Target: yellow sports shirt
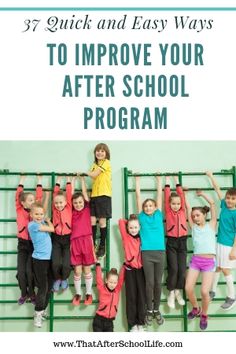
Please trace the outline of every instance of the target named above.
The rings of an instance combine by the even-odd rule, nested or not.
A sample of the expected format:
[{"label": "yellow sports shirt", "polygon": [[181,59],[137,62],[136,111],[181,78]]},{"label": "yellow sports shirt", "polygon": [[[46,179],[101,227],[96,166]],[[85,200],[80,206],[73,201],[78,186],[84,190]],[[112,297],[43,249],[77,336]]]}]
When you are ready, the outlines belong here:
[{"label": "yellow sports shirt", "polygon": [[111,165],[109,160],[105,159],[106,160],[100,160],[98,164],[94,163],[91,168],[91,172],[95,171],[98,169],[102,170],[101,171],[100,175],[96,177],[93,181],[91,197],[96,197],[105,195],[111,197],[112,193],[111,176]]}]

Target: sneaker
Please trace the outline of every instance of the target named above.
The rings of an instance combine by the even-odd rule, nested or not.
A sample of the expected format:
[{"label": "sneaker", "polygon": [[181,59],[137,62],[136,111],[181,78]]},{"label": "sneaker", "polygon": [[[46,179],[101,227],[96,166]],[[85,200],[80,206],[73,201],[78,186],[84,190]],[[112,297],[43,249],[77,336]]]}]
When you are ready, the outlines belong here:
[{"label": "sneaker", "polygon": [[143,325],[139,325],[137,326],[138,328],[138,332],[145,332],[146,330],[145,326]]},{"label": "sneaker", "polygon": [[84,302],[84,305],[91,305],[93,300],[92,295],[90,294],[86,294],[86,298]]},{"label": "sneaker", "polygon": [[156,319],[158,325],[162,325],[164,322],[164,318],[160,312],[161,311],[154,311],[154,319]]},{"label": "sneaker", "polygon": [[179,289],[175,289],[175,297],[177,301],[180,306],[184,306],[185,304],[185,300],[183,298]]},{"label": "sneaker", "polygon": [[77,294],[73,297],[72,302],[72,304],[75,306],[79,306],[80,305],[81,295]]},{"label": "sneaker", "polygon": [[201,314],[200,317],[200,328],[201,330],[205,330],[207,328],[208,324],[208,316],[206,315]]},{"label": "sneaker", "polygon": [[42,326],[42,315],[43,311],[35,311],[34,318],[34,326],[38,328],[41,328]]},{"label": "sneaker", "polygon": [[236,300],[228,297],[226,297],[225,301],[221,306],[221,308],[225,310],[229,310],[236,304]]},{"label": "sneaker", "polygon": [[172,291],[170,291],[167,299],[167,303],[170,309],[175,309],[175,293],[173,289]]},{"label": "sneaker", "polygon": [[135,325],[131,327],[130,332],[138,332],[138,325]]},{"label": "sneaker", "polygon": [[55,281],[53,285],[53,290],[54,292],[58,292],[60,288],[61,283],[61,279],[59,279]]},{"label": "sneaker", "polygon": [[42,318],[43,322],[45,320],[47,320],[47,310],[45,310],[47,309],[43,310],[42,314]]},{"label": "sneaker", "polygon": [[148,326],[152,324],[153,318],[153,312],[151,311],[147,311],[145,319],[145,321],[147,325]]},{"label": "sneaker", "polygon": [[69,286],[67,278],[66,280],[62,280],[61,283],[61,287],[64,292]]},{"label": "sneaker", "polygon": [[101,258],[105,256],[105,246],[101,245],[100,244],[96,253],[96,256],[99,258]]},{"label": "sneaker", "polygon": [[200,308],[193,307],[191,311],[188,313],[187,318],[191,320],[195,318],[200,316],[201,312],[201,308],[199,307]]},{"label": "sneaker", "polygon": [[28,297],[27,295],[25,296],[21,296],[18,300],[18,304],[21,305],[22,305],[27,301]]},{"label": "sneaker", "polygon": [[215,297],[216,293],[214,291],[210,291],[209,293],[210,299],[211,302]]},{"label": "sneaker", "polygon": [[33,295],[29,298],[29,302],[34,305],[36,304],[36,299],[35,295]]}]

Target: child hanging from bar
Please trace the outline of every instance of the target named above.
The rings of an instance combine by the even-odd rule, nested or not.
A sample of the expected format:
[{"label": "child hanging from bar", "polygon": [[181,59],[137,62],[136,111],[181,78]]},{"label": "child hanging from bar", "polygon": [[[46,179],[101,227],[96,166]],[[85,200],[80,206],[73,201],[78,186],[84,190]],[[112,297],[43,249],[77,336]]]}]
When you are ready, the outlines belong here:
[{"label": "child hanging from bar", "polygon": [[137,209],[139,214],[138,217],[140,224],[141,249],[143,266],[146,284],[146,300],[147,304],[146,321],[147,325],[152,325],[154,319],[158,325],[162,325],[164,322],[164,318],[161,313],[159,308],[160,304],[162,287],[162,277],[164,272],[165,250],[165,240],[162,209],[162,184],[161,175],[156,176],[157,192],[156,200],[148,198],[141,202],[140,177],[136,176],[135,178],[136,184],[136,197]]},{"label": "child hanging from bar", "polygon": [[53,281],[51,266],[51,261],[52,245],[51,238],[48,232],[53,232],[54,228],[52,223],[49,218],[45,217],[47,209],[49,197],[49,191],[46,195],[44,206],[38,202],[33,204],[30,212],[32,220],[28,225],[28,229],[33,243],[34,249],[32,256],[33,260],[33,269],[36,282],[36,285],[38,289],[36,297],[35,307],[34,322],[35,327],[41,328],[42,324],[42,320],[46,319],[47,315],[47,310],[46,310],[49,300],[51,292]]},{"label": "child hanging from bar", "polygon": [[[84,303],[86,305],[92,304],[92,288],[93,278],[91,270],[91,265],[95,264],[95,256],[93,242],[91,220],[89,200],[84,176],[80,176],[82,192],[75,192],[72,197],[73,210],[72,211],[72,221],[71,244],[71,265],[74,266],[74,284],[76,293],[72,301],[73,305],[78,306],[81,300],[81,278],[82,272],[84,273],[86,292]],[[75,179],[73,177],[73,185]]]},{"label": "child hanging from bar", "polygon": [[164,190],[165,202],[166,233],[167,237],[166,249],[167,261],[167,288],[169,292],[167,303],[171,309],[175,309],[175,298],[182,307],[185,303],[181,293],[185,285],[186,267],[187,247],[187,230],[186,213],[184,193],[177,176],[174,176],[176,187],[176,192],[171,192],[170,187],[170,177],[167,176]]},{"label": "child hanging from bar", "polygon": [[224,197],[216,180],[213,176],[212,172],[208,171],[206,173],[210,180],[216,192],[218,197],[221,202],[221,210],[219,219],[219,223],[217,239],[217,246],[216,257],[217,267],[216,271],[214,275],[214,279],[212,288],[210,292],[211,300],[216,296],[216,290],[220,274],[221,271],[225,277],[227,288],[227,295],[225,301],[220,307],[224,310],[230,310],[236,303],[234,281],[231,271],[236,268],[236,188],[231,188],[226,191],[225,197]]},{"label": "child hanging from bar", "polygon": [[100,230],[100,242],[99,246],[97,250],[97,257],[103,257],[105,254],[105,249],[107,234],[107,219],[111,218],[112,214],[111,198],[112,192],[111,175],[110,152],[108,147],[105,143],[101,143],[96,145],[94,151],[94,162],[90,171],[86,174],[93,179],[91,198],[90,207],[91,205],[91,219],[93,234],[94,245],[96,248],[96,239],[97,219],[99,224]]},{"label": "child hanging from bar", "polygon": [[123,265],[118,275],[117,269],[113,268],[108,272],[105,279],[105,284],[103,280],[101,267],[99,263],[96,263],[96,280],[99,297],[99,303],[93,323],[93,332],[113,332],[114,326],[113,322],[117,314],[118,306],[119,302],[120,294],[124,280],[124,267]]},{"label": "child hanging from bar", "polygon": [[60,288],[64,291],[69,287],[68,278],[71,270],[70,261],[70,241],[71,231],[72,209],[72,188],[71,184],[70,177],[67,177],[66,190],[65,194],[60,188],[60,185],[62,177],[60,175],[57,179],[53,194],[53,199],[52,212],[53,218],[54,232],[52,235],[52,266],[54,281],[53,288],[54,292],[58,292]]},{"label": "child hanging from bar", "polygon": [[144,328],[145,322],[145,306],[146,302],[145,289],[145,281],[142,263],[140,244],[141,244],[139,232],[140,228],[139,220],[135,214],[131,214],[128,220],[122,219],[119,220],[119,227],[122,239],[123,246],[125,255],[125,277],[126,299],[126,313],[129,329],[130,327],[130,332],[142,332],[146,329]]},{"label": "child hanging from bar", "polygon": [[[210,207],[206,206],[199,206],[191,208],[186,198],[186,203],[188,214],[188,221],[192,231],[193,253],[189,266],[187,276],[185,290],[186,288],[186,293],[192,306],[192,310],[188,314],[188,319],[191,320],[195,319],[196,317],[200,317],[200,327],[203,331],[207,328],[208,322],[208,309],[210,301],[209,290],[210,292],[216,266],[216,261],[215,257],[216,253],[216,225],[217,221],[216,212],[214,201],[201,191],[197,191],[197,195],[205,199],[209,203]],[[195,286],[200,273],[202,276],[201,292],[202,304],[202,308],[198,306],[198,301],[195,292]],[[210,222],[206,221],[207,214],[210,210],[211,214]]]},{"label": "child hanging from bar", "polygon": [[30,214],[30,210],[32,205],[35,201],[42,201],[43,196],[42,183],[42,177],[38,174],[37,179],[36,196],[31,192],[24,192],[24,182],[27,175],[22,175],[20,178],[19,184],[16,191],[15,200],[16,213],[17,233],[18,240],[17,253],[17,276],[19,287],[21,291],[21,295],[18,300],[18,304],[21,305],[25,303],[28,298],[32,304],[35,304],[35,298],[34,283],[32,267],[32,261],[33,245],[29,235],[28,228],[28,224],[31,219]]}]

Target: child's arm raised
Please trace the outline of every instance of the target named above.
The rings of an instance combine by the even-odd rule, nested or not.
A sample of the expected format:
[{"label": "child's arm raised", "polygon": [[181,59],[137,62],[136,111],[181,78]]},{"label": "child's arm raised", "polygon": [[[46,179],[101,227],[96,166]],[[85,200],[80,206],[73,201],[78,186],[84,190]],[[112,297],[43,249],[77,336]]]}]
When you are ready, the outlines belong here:
[{"label": "child's arm raised", "polygon": [[80,178],[81,183],[81,187],[83,196],[86,201],[89,201],[89,199],[88,195],[85,181],[85,177],[83,176],[78,177]]},{"label": "child's arm raised", "polygon": [[187,198],[186,191],[185,193],[185,204],[187,211],[187,216],[189,225],[192,229],[193,223],[191,214],[192,210],[190,204]]},{"label": "child's arm raised", "polygon": [[47,224],[48,225],[44,224],[40,224],[39,231],[46,232],[54,232],[54,227],[50,219],[48,218],[45,219],[45,220]]},{"label": "child's arm raised", "polygon": [[66,198],[67,204],[68,206],[72,206],[72,192],[71,177],[69,176],[67,176],[66,181]]},{"label": "child's arm raised", "polygon": [[162,210],[162,180],[161,176],[156,176],[157,190],[157,194],[156,199],[157,209]]},{"label": "child's arm raised", "polygon": [[45,214],[47,214],[49,201],[50,196],[50,192],[48,191],[45,192],[44,204],[43,202],[43,207]]},{"label": "child's arm raised", "polygon": [[170,209],[170,197],[171,193],[170,188],[170,176],[166,176],[165,181],[164,196],[164,200],[165,212],[167,213]]},{"label": "child's arm raised", "polygon": [[97,289],[99,290],[103,288],[104,284],[102,276],[102,272],[100,263],[96,263],[96,279]]},{"label": "child's arm raised", "polygon": [[42,181],[42,175],[38,174],[37,177],[36,195],[35,197],[36,201],[41,202],[42,202],[43,198],[43,194]]},{"label": "child's arm raised", "polygon": [[210,206],[211,218],[210,223],[213,229],[216,229],[217,219],[216,209],[215,205],[214,200],[208,197],[203,191],[199,190],[196,191],[197,196],[199,196],[203,198],[208,202]]},{"label": "child's arm raised", "polygon": [[62,176],[58,176],[56,182],[55,187],[54,185],[53,196],[54,198],[58,193],[60,190],[60,183],[61,185]]},{"label": "child's arm raised", "polygon": [[23,192],[24,188],[24,182],[26,177],[25,175],[21,175],[20,177],[19,184],[16,191],[15,198],[15,205],[16,209],[18,209],[22,207],[21,203],[20,202],[20,194]]},{"label": "child's arm raised", "polygon": [[140,178],[139,176],[135,176],[135,182],[136,198],[136,204],[138,213],[141,213],[142,209],[141,197],[140,186]]},{"label": "child's arm raised", "polygon": [[223,199],[223,195],[218,184],[216,180],[213,176],[212,172],[211,171],[207,171],[206,174],[209,178],[211,182],[213,187],[215,190],[217,194],[219,199],[221,200]]},{"label": "child's arm raised", "polygon": [[122,287],[124,282],[125,272],[125,267],[124,264],[120,270],[118,280],[117,286],[117,290],[120,291]]}]

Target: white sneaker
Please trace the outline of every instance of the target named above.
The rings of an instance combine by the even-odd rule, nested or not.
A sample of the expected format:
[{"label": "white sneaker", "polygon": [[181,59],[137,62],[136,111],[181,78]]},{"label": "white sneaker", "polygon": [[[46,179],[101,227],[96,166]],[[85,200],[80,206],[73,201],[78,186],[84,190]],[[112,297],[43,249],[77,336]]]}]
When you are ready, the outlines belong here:
[{"label": "white sneaker", "polygon": [[35,311],[34,318],[34,326],[38,328],[41,328],[42,326],[42,315],[43,311]]},{"label": "white sneaker", "polygon": [[138,332],[145,332],[146,330],[145,326],[143,325],[138,325]]},{"label": "white sneaker", "polygon": [[169,307],[169,308],[174,309],[175,309],[175,291],[173,290],[171,291],[170,291],[167,299],[167,303]]},{"label": "white sneaker", "polygon": [[43,321],[47,319],[47,310],[46,309],[42,311],[42,319]]},{"label": "white sneaker", "polygon": [[184,304],[185,306],[185,300],[183,298],[179,289],[175,289],[175,297],[179,305],[183,306]]},{"label": "white sneaker", "polygon": [[139,330],[138,325],[134,325],[131,329],[130,332],[138,332]]}]

